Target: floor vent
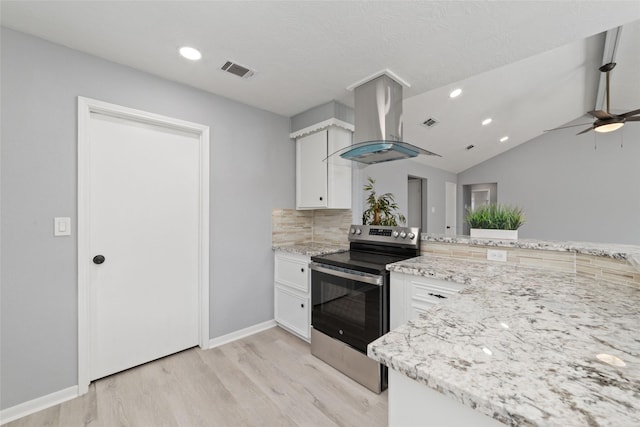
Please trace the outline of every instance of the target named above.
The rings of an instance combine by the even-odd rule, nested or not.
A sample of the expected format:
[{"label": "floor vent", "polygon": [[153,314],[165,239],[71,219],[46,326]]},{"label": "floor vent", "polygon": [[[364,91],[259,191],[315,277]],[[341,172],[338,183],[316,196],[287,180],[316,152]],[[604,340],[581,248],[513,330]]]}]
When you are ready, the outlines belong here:
[{"label": "floor vent", "polygon": [[438,124],[440,122],[433,118],[429,118],[422,122],[422,125],[428,128],[430,128]]},{"label": "floor vent", "polygon": [[251,70],[241,65],[228,61],[220,68],[223,70],[242,78],[248,78],[254,75],[254,71]]}]

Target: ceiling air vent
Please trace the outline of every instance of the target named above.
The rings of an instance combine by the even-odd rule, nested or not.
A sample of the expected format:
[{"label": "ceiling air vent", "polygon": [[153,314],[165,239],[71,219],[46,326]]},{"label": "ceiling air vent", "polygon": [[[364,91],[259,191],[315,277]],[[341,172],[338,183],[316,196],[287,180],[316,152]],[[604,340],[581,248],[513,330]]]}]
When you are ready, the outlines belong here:
[{"label": "ceiling air vent", "polygon": [[248,78],[254,75],[254,71],[251,70],[241,65],[228,61],[220,68],[223,70],[242,78]]},{"label": "ceiling air vent", "polygon": [[432,118],[429,118],[422,122],[422,125],[428,128],[430,128],[438,124],[439,123],[436,119]]}]

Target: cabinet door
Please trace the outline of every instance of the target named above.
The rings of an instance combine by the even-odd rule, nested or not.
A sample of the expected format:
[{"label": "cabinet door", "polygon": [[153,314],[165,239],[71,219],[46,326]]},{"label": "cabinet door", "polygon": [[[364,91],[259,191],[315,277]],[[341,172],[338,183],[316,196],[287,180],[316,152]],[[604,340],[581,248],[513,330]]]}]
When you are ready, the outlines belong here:
[{"label": "cabinet door", "polygon": [[319,132],[297,139],[296,144],[296,204],[298,209],[320,208],[327,207],[327,164],[323,161],[327,156],[327,139],[328,131],[324,130]]},{"label": "cabinet door", "polygon": [[[334,156],[327,164],[328,200],[328,208],[341,209],[352,209],[352,200],[351,196],[352,188],[352,169],[351,161],[343,159],[338,156]],[[352,144],[352,132],[338,127],[330,127],[328,135],[328,153],[329,155]]]},{"label": "cabinet door", "polygon": [[392,330],[402,325],[407,322],[405,306],[405,275],[397,272],[391,272],[389,305],[390,309],[390,329]]},{"label": "cabinet door", "polygon": [[275,286],[275,309],[274,316],[276,321],[287,329],[297,334],[303,338],[308,340],[310,336],[310,332],[309,328],[310,324],[309,319],[310,314],[309,307],[309,299],[302,297],[295,293],[281,286]]}]

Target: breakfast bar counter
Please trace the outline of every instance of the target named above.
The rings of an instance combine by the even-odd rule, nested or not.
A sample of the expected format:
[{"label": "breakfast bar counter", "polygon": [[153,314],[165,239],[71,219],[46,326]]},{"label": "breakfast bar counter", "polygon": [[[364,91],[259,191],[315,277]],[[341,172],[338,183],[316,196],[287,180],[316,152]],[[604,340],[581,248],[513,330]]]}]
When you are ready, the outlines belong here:
[{"label": "breakfast bar counter", "polygon": [[402,273],[450,281],[468,285],[456,295],[370,344],[368,356],[390,367],[389,403],[390,419],[394,411],[413,411],[427,423],[430,416],[424,407],[414,404],[394,407],[397,395],[392,378],[400,374],[413,383],[448,397],[466,411],[471,407],[492,421],[517,426],[640,426],[640,286],[612,282],[569,272],[547,270],[511,264],[423,255],[419,257],[386,266],[393,273]]}]

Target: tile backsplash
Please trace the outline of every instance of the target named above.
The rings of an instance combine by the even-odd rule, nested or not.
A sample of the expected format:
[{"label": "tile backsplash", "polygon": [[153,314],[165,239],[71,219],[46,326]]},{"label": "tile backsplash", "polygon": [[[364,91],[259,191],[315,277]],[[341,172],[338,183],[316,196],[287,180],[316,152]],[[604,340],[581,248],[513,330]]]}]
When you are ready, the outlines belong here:
[{"label": "tile backsplash", "polygon": [[625,260],[614,259],[595,255],[577,254],[571,251],[551,251],[532,249],[521,249],[515,248],[472,245],[449,243],[436,243],[423,240],[421,244],[421,254],[428,254],[450,258],[455,258],[467,260],[487,260],[487,249],[498,249],[507,252],[507,263],[510,264],[541,268],[548,270],[566,272],[597,279],[604,279],[610,282],[636,287],[640,287],[640,272],[637,267],[631,265]]},{"label": "tile backsplash", "polygon": [[337,210],[331,209],[319,210],[272,209],[272,245],[277,246],[291,244],[307,244],[311,243],[330,244],[343,244],[348,243],[348,231],[352,221],[352,210]]},{"label": "tile backsplash", "polygon": [[350,226],[352,223],[352,212],[349,208],[348,210],[314,210],[313,223],[313,234],[312,239],[314,243],[329,244],[348,244],[348,234]]}]

